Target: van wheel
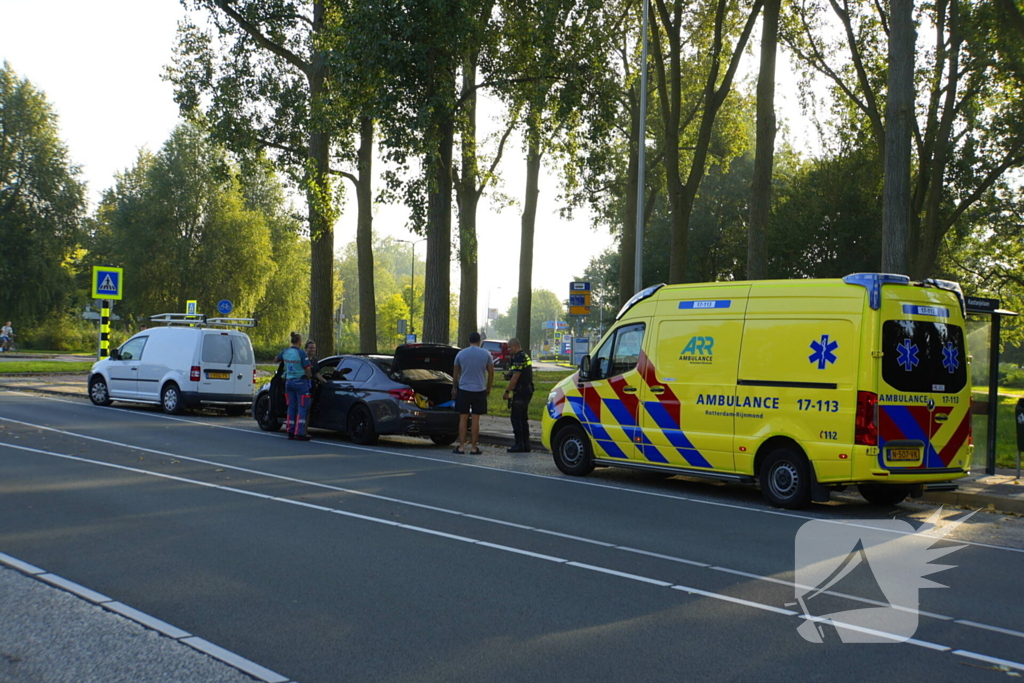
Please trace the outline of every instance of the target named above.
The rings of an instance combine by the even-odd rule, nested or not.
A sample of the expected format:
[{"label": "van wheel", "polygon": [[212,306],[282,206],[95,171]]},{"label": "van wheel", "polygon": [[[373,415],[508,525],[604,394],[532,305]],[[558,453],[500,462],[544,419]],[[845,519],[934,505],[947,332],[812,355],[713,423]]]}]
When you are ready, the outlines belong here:
[{"label": "van wheel", "polygon": [[430,436],[431,441],[438,446],[446,446],[450,445],[456,441],[458,437],[454,434],[445,434],[441,435],[434,435]]},{"label": "van wheel", "polygon": [[92,380],[89,385],[89,395],[91,402],[98,406],[109,406],[112,402],[109,396],[109,392],[108,387],[105,381],[101,376]]},{"label": "van wheel", "polygon": [[254,416],[261,430],[269,432],[276,432],[280,430],[282,424],[279,418],[272,414],[272,404],[270,394],[264,394],[259,399],[256,404],[254,411]]},{"label": "van wheel", "polygon": [[348,432],[351,439],[354,443],[361,445],[372,445],[378,442],[379,435],[375,432],[372,417],[368,409],[364,406],[355,406],[350,412],[348,419]]},{"label": "van wheel", "polygon": [[572,476],[585,476],[593,471],[594,465],[590,441],[588,436],[580,425],[570,425],[562,429],[557,433],[553,445],[553,455],[554,461],[559,470],[565,474]]},{"label": "van wheel", "polygon": [[774,506],[789,509],[805,508],[811,501],[811,479],[809,463],[804,455],[789,447],[783,447],[770,452],[761,467],[759,476],[762,494]]},{"label": "van wheel", "polygon": [[180,390],[177,385],[173,383],[169,383],[164,388],[161,394],[161,404],[165,413],[173,415],[177,415],[183,413],[183,405]]},{"label": "van wheel", "polygon": [[869,503],[877,505],[895,505],[905,500],[911,492],[910,485],[859,484],[858,487],[859,492]]}]

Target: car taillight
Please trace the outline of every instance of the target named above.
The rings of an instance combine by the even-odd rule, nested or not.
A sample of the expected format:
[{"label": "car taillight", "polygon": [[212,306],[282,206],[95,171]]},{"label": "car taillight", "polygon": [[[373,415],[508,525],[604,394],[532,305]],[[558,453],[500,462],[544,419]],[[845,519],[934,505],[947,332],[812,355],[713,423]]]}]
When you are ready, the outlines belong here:
[{"label": "car taillight", "polygon": [[389,394],[394,398],[401,401],[410,402],[414,402],[415,398],[415,391],[410,388],[405,388],[403,389],[395,389],[389,390]]},{"label": "car taillight", "polygon": [[201,377],[201,370],[200,366],[192,366],[190,370],[190,381],[194,381],[196,382],[200,381]]},{"label": "car taillight", "polygon": [[254,386],[257,382],[257,371],[255,367],[254,366],[253,373],[253,375],[252,382]]},{"label": "car taillight", "polygon": [[877,394],[872,392],[858,391],[855,422],[855,445],[878,446],[878,435],[876,422]]}]

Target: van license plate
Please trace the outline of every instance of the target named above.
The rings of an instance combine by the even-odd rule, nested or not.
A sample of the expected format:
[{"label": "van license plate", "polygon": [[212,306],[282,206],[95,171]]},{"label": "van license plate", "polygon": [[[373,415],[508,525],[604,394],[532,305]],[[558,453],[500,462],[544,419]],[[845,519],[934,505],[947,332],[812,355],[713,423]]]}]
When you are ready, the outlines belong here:
[{"label": "van license plate", "polygon": [[919,459],[920,450],[916,449],[888,449],[888,461],[914,461]]},{"label": "van license plate", "polygon": [[207,373],[208,379],[230,379],[231,375],[231,372],[225,372],[211,371]]}]

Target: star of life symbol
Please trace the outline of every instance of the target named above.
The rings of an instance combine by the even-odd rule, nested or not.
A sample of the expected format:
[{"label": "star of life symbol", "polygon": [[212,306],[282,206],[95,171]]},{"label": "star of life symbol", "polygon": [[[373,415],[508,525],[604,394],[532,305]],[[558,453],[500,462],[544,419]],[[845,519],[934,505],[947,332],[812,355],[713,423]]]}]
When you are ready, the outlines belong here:
[{"label": "star of life symbol", "polygon": [[947,342],[943,349],[943,359],[942,363],[949,373],[953,373],[959,367],[958,350],[952,342]]},{"label": "star of life symbol", "polygon": [[[963,547],[959,544],[935,549],[932,544],[946,536],[978,511],[973,512],[958,520],[939,526],[942,509],[938,508],[916,531],[907,521],[894,519],[873,520],[852,527],[824,520],[812,520],[802,525],[796,536],[794,585],[796,602],[786,606],[799,605],[804,621],[797,630],[804,639],[814,644],[835,638],[830,625],[843,643],[885,643],[904,642],[912,638],[918,627],[919,589],[945,586],[923,577],[954,567],[930,563]],[[810,610],[811,601],[823,594],[835,598],[853,591],[851,586],[842,586],[832,593],[830,589],[859,568],[858,579],[870,574],[889,604],[815,615]]]},{"label": "star of life symbol", "polygon": [[829,335],[822,335],[820,342],[816,340],[811,342],[810,347],[814,353],[809,356],[810,363],[816,363],[819,370],[825,369],[827,364],[836,362],[837,358],[834,352],[839,346],[838,342],[829,340]]},{"label": "star of life symbol", "polygon": [[918,354],[919,350],[917,344],[912,344],[910,339],[905,339],[897,348],[898,356],[897,361],[899,365],[903,367],[906,371],[910,371],[919,364]]}]

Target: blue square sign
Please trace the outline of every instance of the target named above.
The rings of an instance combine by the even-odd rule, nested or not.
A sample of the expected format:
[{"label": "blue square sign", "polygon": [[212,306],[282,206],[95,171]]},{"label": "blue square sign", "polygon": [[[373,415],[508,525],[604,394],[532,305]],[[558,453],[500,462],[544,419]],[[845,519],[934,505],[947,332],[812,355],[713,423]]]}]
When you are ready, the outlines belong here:
[{"label": "blue square sign", "polygon": [[92,298],[97,299],[105,299],[122,300],[123,269],[107,266],[93,266],[92,289]]}]

